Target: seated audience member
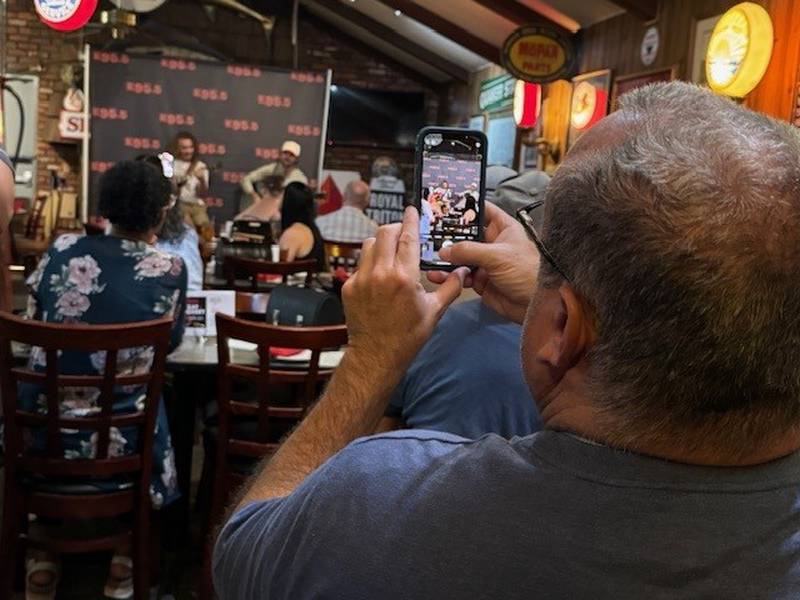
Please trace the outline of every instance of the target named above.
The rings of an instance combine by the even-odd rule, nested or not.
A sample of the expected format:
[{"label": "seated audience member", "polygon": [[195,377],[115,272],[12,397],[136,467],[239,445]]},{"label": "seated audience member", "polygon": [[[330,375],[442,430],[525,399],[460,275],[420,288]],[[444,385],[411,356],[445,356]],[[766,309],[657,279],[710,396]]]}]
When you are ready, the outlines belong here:
[{"label": "seated audience member", "polygon": [[317,217],[316,222],[324,240],[342,242],[361,243],[364,239],[375,236],[378,227],[377,223],[365,214],[365,210],[369,206],[370,196],[369,186],[363,181],[358,180],[349,182],[345,189],[342,208],[331,213]]},{"label": "seated audience member", "polygon": [[[477,272],[429,273],[442,286],[428,293],[419,285],[418,215],[408,208],[403,224],[383,227],[364,251],[360,269],[343,287],[350,344],[325,393],[299,427],[254,478],[218,539],[215,555],[216,587],[222,599],[338,597],[379,598],[664,598],[668,597],[793,598],[800,596],[800,450],[800,298],[795,287],[800,275],[800,132],[691,84],[673,82],[645,86],[622,95],[619,109],[585,132],[560,166],[547,189],[544,222],[538,233],[525,220],[525,229],[497,208],[487,204],[487,244],[462,242],[441,253],[444,260],[476,266]],[[473,286],[491,308],[523,325],[522,367],[547,430],[509,441],[490,434],[476,441],[417,429],[356,439],[374,430],[393,389],[431,333],[441,313],[460,293],[462,281]]]},{"label": "seated audience member", "polygon": [[167,213],[164,224],[158,234],[158,238],[155,245],[157,249],[182,259],[187,270],[187,291],[199,291],[203,289],[203,263],[200,253],[200,241],[196,229],[188,224],[184,219],[182,207],[176,203]]},{"label": "seated audience member", "polygon": [[14,173],[12,164],[4,149],[0,145],[0,310],[10,311],[12,307],[12,289],[10,274],[8,269],[11,259],[11,234],[9,228],[14,209],[15,186],[14,181]]},{"label": "seated audience member", "polygon": [[[541,429],[541,423],[522,372],[519,353],[521,333],[521,326],[499,315],[478,299],[451,305],[436,326],[434,333],[416,357],[392,395],[381,430],[405,427],[446,432],[472,439],[488,433],[495,433],[507,438],[526,435]],[[528,171],[517,177],[513,170],[494,166],[487,170],[487,201],[496,202],[501,198],[509,208],[506,212],[513,217],[517,208],[527,205],[546,188],[550,178],[537,171]],[[498,179],[507,177],[510,170],[511,178],[498,183]]]},{"label": "seated audience member", "polygon": [[302,259],[315,259],[320,270],[325,269],[325,259],[323,239],[314,221],[315,209],[313,193],[309,187],[299,182],[293,182],[286,186],[281,213],[281,235],[279,243],[281,249],[286,255],[286,260],[291,261]]},{"label": "seated audience member", "polygon": [[[176,347],[182,338],[187,275],[182,259],[164,253],[152,246],[174,201],[169,180],[148,162],[120,162],[104,174],[100,184],[99,211],[111,224],[110,235],[81,236],[67,233],[55,240],[28,281],[30,290],[28,318],[57,323],[107,324],[146,321],[169,315],[174,318],[171,346]],[[174,458],[163,402],[158,410],[152,468],[151,497],[154,508],[160,508],[178,497]],[[54,597],[59,571],[56,557],[47,553],[32,551],[28,560],[26,585],[29,595]],[[131,573],[130,548],[118,548],[112,562],[104,594],[117,598],[132,598],[133,588]],[[96,402],[100,390],[81,388],[65,388],[62,398],[62,415],[80,415]],[[103,368],[104,354],[66,353],[59,358],[59,368],[74,373],[95,374]],[[153,357],[152,348],[142,347],[119,352],[118,371],[140,373],[150,369]],[[65,457],[87,457],[93,455],[95,442],[87,432],[62,431]],[[118,437],[112,437],[110,453],[126,454],[136,445],[136,428],[120,428]],[[133,411],[142,390],[121,388],[114,406],[115,412]],[[37,410],[38,384],[21,384],[19,402],[29,410]],[[32,348],[30,367],[44,371],[45,357],[40,348]],[[98,491],[116,490],[123,483],[112,478],[104,481],[92,480]]]},{"label": "seated audience member", "polygon": [[283,197],[283,176],[279,175],[269,175],[261,181],[261,194],[255,194],[256,200],[247,208],[236,216],[234,220],[253,220],[269,222],[270,221],[280,221],[281,213],[280,214]]}]

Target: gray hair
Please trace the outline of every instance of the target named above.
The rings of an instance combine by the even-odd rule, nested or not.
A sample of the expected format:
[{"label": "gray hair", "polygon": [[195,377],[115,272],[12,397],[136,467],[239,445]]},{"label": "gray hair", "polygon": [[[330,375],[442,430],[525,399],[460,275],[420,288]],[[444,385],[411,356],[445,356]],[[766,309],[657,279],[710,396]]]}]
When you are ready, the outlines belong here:
[{"label": "gray hair", "polygon": [[[616,426],[611,436],[622,445],[645,440],[684,444],[684,448],[714,447],[736,455],[800,423],[800,190],[800,134],[790,126],[754,112],[690,84],[675,82],[648,86],[621,97],[622,118],[626,118],[626,137],[615,145],[587,149],[558,171],[548,187],[544,228],[546,244],[573,282],[573,288],[593,309],[598,339],[588,355],[592,399]],[[555,275],[542,260],[542,285],[554,285]]]}]

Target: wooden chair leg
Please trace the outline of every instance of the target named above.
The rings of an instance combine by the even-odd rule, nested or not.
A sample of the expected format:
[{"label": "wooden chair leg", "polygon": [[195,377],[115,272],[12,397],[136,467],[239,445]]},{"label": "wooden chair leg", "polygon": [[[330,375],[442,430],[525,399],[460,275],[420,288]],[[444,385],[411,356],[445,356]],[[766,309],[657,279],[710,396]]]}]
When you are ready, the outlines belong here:
[{"label": "wooden chair leg", "polygon": [[198,592],[198,600],[213,600],[215,596],[213,585],[213,552],[216,532],[224,515],[226,497],[227,479],[224,466],[217,465],[214,471],[214,475],[212,499],[208,525],[204,539],[204,547],[202,576]]},{"label": "wooden chair leg", "polygon": [[20,543],[19,537],[20,527],[20,517],[18,506],[17,491],[15,487],[12,474],[5,472],[4,501],[0,539],[0,598],[11,598],[16,574]]},{"label": "wooden chair leg", "polygon": [[132,550],[133,564],[134,596],[135,600],[150,600],[150,570],[151,566],[150,547],[150,511],[149,498],[140,499],[140,505],[137,509],[136,522],[133,533],[133,546]]}]

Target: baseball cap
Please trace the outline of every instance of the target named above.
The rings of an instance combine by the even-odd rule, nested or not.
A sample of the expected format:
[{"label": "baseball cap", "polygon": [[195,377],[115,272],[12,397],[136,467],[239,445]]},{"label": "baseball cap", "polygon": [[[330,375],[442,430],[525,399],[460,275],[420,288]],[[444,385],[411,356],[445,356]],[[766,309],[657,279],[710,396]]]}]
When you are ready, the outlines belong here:
[{"label": "baseball cap", "polygon": [[[522,173],[515,177],[502,181],[493,193],[487,193],[486,199],[496,205],[512,217],[516,217],[516,211],[532,202],[537,198],[542,199],[551,177],[542,171],[533,169]],[[487,183],[488,181],[488,168],[487,170]],[[537,215],[533,215],[535,220]]]},{"label": "baseball cap", "polygon": [[518,175],[517,171],[503,165],[491,165],[487,167],[486,174],[486,183],[485,187],[487,194],[487,199],[491,200],[491,194],[498,188],[501,183]]},{"label": "baseball cap", "polygon": [[281,151],[292,153],[295,157],[299,157],[301,153],[301,146],[295,141],[288,140],[284,141],[281,147]]}]

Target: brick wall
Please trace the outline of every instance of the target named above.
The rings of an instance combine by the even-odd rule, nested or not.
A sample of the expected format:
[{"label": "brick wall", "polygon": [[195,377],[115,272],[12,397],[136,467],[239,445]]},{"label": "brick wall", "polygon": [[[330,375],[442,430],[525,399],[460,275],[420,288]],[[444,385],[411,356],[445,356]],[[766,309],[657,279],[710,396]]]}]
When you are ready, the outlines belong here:
[{"label": "brick wall", "polygon": [[[7,72],[38,75],[39,79],[39,95],[37,107],[24,106],[27,115],[34,109],[38,114],[37,144],[38,160],[37,187],[40,192],[50,189],[50,176],[49,167],[55,167],[61,175],[66,177],[67,191],[78,191],[80,184],[80,145],[52,144],[47,141],[55,118],[57,122],[63,96],[68,87],[61,79],[61,69],[72,59],[80,69],[77,62],[80,43],[77,37],[68,37],[44,26],[35,14],[31,0],[9,0],[7,16]],[[7,140],[13,153],[15,141]]]}]

